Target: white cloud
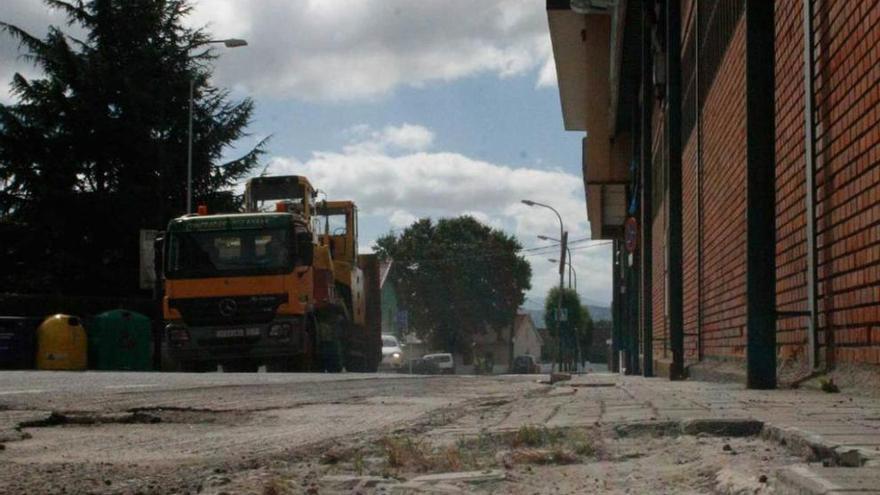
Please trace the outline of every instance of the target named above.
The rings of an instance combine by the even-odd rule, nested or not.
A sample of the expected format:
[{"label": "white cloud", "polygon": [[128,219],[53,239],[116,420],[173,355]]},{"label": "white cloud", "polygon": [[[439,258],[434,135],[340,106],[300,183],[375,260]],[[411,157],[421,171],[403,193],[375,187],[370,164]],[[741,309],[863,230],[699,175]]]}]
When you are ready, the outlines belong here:
[{"label": "white cloud", "polygon": [[373,131],[367,126],[362,124],[354,126],[345,133],[354,137],[352,143],[343,148],[347,154],[373,154],[400,151],[424,151],[431,147],[435,137],[433,132],[423,126],[405,123],[399,126],[386,126],[380,131]]},{"label": "white cloud", "polygon": [[[516,235],[525,248],[549,244],[537,239],[537,235],[559,237],[559,223],[552,211],[539,207],[529,207],[519,202],[523,198],[549,204],[559,210],[571,240],[589,237],[584,202],[583,184],[580,177],[561,171],[527,168],[516,168],[475,159],[458,153],[414,151],[394,155],[381,151],[384,147],[370,140],[382,141],[389,133],[360,126],[348,132],[365,137],[361,142],[362,148],[315,152],[305,160],[289,157],[272,157],[268,170],[269,175],[296,174],[304,175],[331,197],[353,199],[362,214],[361,231],[365,240],[374,239],[391,228],[400,230],[422,217],[440,218],[468,214],[487,224]],[[585,249],[586,243],[573,246],[580,293],[591,299],[605,301],[610,297],[610,259],[607,246]],[[558,256],[555,252],[541,254],[527,252],[533,267],[533,289],[528,296],[533,299],[542,298],[548,289],[558,283],[558,274],[546,259]],[[371,149],[371,153],[362,153],[363,149]],[[383,221],[373,223],[379,217]]]},{"label": "white cloud", "polygon": [[519,204],[520,199],[527,198],[552,204],[560,211],[572,236],[585,236],[587,232],[583,203],[582,181],[578,177],[562,172],[523,168],[513,168],[473,159],[457,153],[442,152],[432,153],[420,152],[394,156],[379,153],[365,154],[346,152],[316,152],[306,161],[285,157],[274,157],[267,168],[270,175],[291,174],[305,175],[331,196],[356,198],[363,213],[392,215],[397,209],[419,216],[449,216],[479,211],[488,216],[500,218],[506,227],[529,243],[539,234],[558,237],[558,223],[553,213],[541,208],[532,208]]},{"label": "white cloud", "polygon": [[[434,1],[387,0],[194,0],[194,14],[185,21],[192,27],[207,26],[213,37],[220,38],[234,37],[248,39],[248,47],[233,49],[218,47],[215,78],[218,84],[260,97],[328,101],[347,101],[381,97],[402,86],[418,87],[437,82],[446,82],[481,74],[489,74],[503,78],[530,74],[543,64],[549,52],[549,38],[544,0],[456,0]],[[50,23],[69,31],[61,12],[49,9],[39,0],[3,0],[3,20],[19,25],[42,37]],[[0,76],[5,78],[26,64],[16,60],[17,48],[8,38],[0,38],[0,67],[8,68]]]},{"label": "white cloud", "polygon": [[554,57],[549,56],[540,71],[536,85],[537,88],[557,88],[557,76]]},{"label": "white cloud", "polygon": [[290,98],[339,101],[380,97],[400,86],[420,86],[434,82],[450,81],[483,73],[506,77],[522,75],[540,66],[545,57],[549,43],[544,2],[540,0],[454,0],[429,2],[405,0],[262,0],[258,6],[247,0],[200,1],[191,21],[193,25],[209,25],[216,36],[246,37],[251,45],[235,54],[225,52],[217,74],[222,84],[242,83],[255,93]]},{"label": "white cloud", "polygon": [[[2,21],[15,25],[36,36],[43,37],[48,31],[49,25],[65,26],[65,17],[57,10],[47,8],[43,2],[34,0],[3,0]],[[18,41],[7,33],[0,30],[0,103],[7,104],[14,102],[14,98],[10,89],[10,83],[14,74],[18,72],[28,78],[39,76],[39,71],[29,62],[22,59]],[[65,29],[75,35],[81,35],[79,31],[74,28]]]},{"label": "white cloud", "polygon": [[403,210],[395,210],[388,218],[389,222],[394,229],[404,229],[419,219],[413,214]]}]

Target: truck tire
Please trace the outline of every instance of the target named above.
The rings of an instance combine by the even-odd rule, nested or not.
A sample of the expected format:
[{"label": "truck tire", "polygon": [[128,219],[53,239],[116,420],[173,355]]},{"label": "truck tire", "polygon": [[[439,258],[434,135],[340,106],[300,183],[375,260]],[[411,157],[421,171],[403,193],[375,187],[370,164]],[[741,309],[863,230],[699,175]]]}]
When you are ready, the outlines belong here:
[{"label": "truck tire", "polygon": [[322,342],[321,349],[321,359],[323,371],[334,373],[342,372],[342,366],[341,351],[338,340],[336,341],[328,341]]},{"label": "truck tire", "polygon": [[182,372],[199,373],[214,371],[216,370],[216,364],[207,362],[199,361],[182,361],[178,363],[178,370]]},{"label": "truck tire", "polygon": [[222,363],[223,371],[227,373],[254,373],[258,371],[259,363],[252,360],[234,360],[232,361],[226,361]]},{"label": "truck tire", "polygon": [[331,314],[326,314],[322,319],[316,319],[317,333],[316,331],[317,349],[317,354],[321,372],[322,371],[333,373],[341,372],[343,368],[343,362],[344,350],[341,340],[344,330],[342,324],[344,320],[339,315]]},{"label": "truck tire", "polygon": [[381,336],[368,336],[367,340],[364,344],[365,362],[365,372],[373,373],[377,372],[382,360]]}]

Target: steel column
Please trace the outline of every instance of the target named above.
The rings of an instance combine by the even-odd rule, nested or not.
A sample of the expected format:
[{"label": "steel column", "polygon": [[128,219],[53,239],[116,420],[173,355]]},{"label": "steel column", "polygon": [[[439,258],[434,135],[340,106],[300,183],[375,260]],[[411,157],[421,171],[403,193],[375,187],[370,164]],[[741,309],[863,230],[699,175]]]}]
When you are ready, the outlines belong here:
[{"label": "steel column", "polygon": [[654,98],[653,99],[652,29],[650,19],[651,2],[643,1],[641,10],[642,20],[641,75],[641,147],[640,154],[641,164],[640,168],[641,178],[641,231],[639,248],[641,255],[641,332],[644,345],[642,369],[644,376],[653,376],[653,290],[652,286],[653,266],[652,237],[653,215],[652,150],[652,121]]},{"label": "steel column", "polygon": [[666,119],[668,196],[667,263],[669,313],[668,317],[672,358],[670,369],[670,380],[684,379],[683,293],[682,216],[682,167],[681,122],[681,21],[680,0],[666,0],[667,70]]},{"label": "steel column", "polygon": [[613,252],[612,293],[612,323],[610,367],[610,371],[615,372],[619,372],[619,355],[621,334],[620,330],[621,326],[621,313],[620,309],[622,300],[621,295],[620,271],[621,267],[619,252],[619,247],[620,241],[614,239],[612,248]]},{"label": "steel column", "polygon": [[775,0],[746,0],[746,122],[747,176],[746,184],[747,206],[747,273],[747,387],[755,389],[771,389],[776,387],[776,270],[775,255],[776,243],[775,220],[775,175],[775,24],[774,14]]},{"label": "steel column", "polygon": [[814,81],[815,66],[814,62],[813,5],[813,0],[803,0],[804,49],[805,129],[805,169],[806,185],[805,204],[807,255],[807,288],[809,319],[808,330],[809,364],[811,371],[817,370],[819,363],[818,326],[818,276],[816,194],[815,112]]}]

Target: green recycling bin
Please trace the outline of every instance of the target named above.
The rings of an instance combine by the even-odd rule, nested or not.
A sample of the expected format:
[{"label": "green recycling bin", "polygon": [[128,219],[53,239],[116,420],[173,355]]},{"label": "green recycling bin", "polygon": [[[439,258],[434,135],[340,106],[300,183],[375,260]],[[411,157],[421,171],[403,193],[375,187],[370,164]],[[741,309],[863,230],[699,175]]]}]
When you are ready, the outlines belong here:
[{"label": "green recycling bin", "polygon": [[125,310],[112,310],[100,314],[92,319],[87,329],[90,368],[98,370],[117,370],[146,371],[151,370],[152,358],[152,342],[151,319],[141,314]]}]

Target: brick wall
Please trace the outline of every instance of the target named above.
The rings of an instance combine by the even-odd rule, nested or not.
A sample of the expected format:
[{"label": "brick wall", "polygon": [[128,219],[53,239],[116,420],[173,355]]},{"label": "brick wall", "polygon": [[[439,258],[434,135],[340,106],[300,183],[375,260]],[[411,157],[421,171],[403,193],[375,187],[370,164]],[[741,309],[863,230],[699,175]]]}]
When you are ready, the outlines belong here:
[{"label": "brick wall", "polygon": [[714,82],[707,94],[702,112],[702,134],[703,248],[702,335],[704,356],[717,357],[744,357],[746,316],[745,267],[746,240],[745,211],[746,198],[745,193],[746,152],[745,145],[745,77],[744,73],[745,51],[744,19],[741,19],[725,54]]},{"label": "brick wall", "polygon": [[[880,363],[880,209],[880,114],[876,108],[880,100],[880,71],[877,67],[880,38],[880,5],[875,1],[853,2],[837,0],[816,2],[814,22],[816,45],[814,85],[817,121],[816,126],[820,336],[821,356],[827,359],[824,328],[833,329],[833,359],[845,363]],[[777,291],[780,310],[806,310],[806,274],[804,138],[803,32],[802,11],[799,5],[777,2],[777,170],[778,280]],[[805,359],[806,318],[781,319],[778,326],[778,340],[782,359]]]},{"label": "brick wall", "polygon": [[[777,56],[775,76],[776,80],[776,160],[777,201],[776,210],[777,234],[777,306],[780,311],[807,311],[806,268],[805,174],[804,115],[803,39],[802,8],[801,2],[776,2],[776,46]],[[803,317],[779,318],[777,326],[777,341],[782,361],[805,359],[806,325],[807,319]]]},{"label": "brick wall", "polygon": [[[822,353],[841,363],[880,363],[880,1],[817,0],[814,22],[816,40],[815,79],[820,318]],[[692,364],[700,357],[745,358],[746,312],[745,272],[746,250],[745,26],[742,18],[735,31],[701,111],[701,140],[698,154],[696,129],[683,139],[683,297],[686,364]],[[804,144],[803,23],[801,1],[776,2],[776,140],[777,304],[780,311],[794,312],[807,310]],[[654,357],[661,362],[670,359],[666,309],[665,251],[666,217],[664,193],[654,190],[659,200],[653,224],[653,291]],[[806,358],[806,317],[779,318],[777,341],[781,361]],[[654,111],[654,167],[662,166],[663,110],[659,104]],[[702,227],[698,219],[698,190],[702,193]],[[683,18],[688,18],[693,3],[683,1]],[[826,346],[825,328],[833,346]],[[703,175],[698,182],[698,164]]]},{"label": "brick wall", "polygon": [[[652,308],[653,316],[653,356],[655,360],[666,361],[671,360],[669,335],[666,316],[666,278],[665,274],[666,260],[665,244],[666,236],[666,213],[665,188],[661,191],[657,181],[658,177],[654,173],[654,197],[656,205],[654,220],[652,226],[652,278],[653,300]],[[652,165],[655,171],[664,168],[665,141],[663,137],[665,130],[664,122],[665,115],[660,104],[654,108],[652,129],[654,130],[652,141],[653,149]]]},{"label": "brick wall", "polygon": [[683,316],[684,338],[684,357],[686,365],[695,364],[699,359],[699,302],[698,237],[699,233],[698,212],[697,151],[697,134],[696,129],[691,135],[684,147],[682,157],[682,190],[683,274]]},{"label": "brick wall", "polygon": [[880,2],[867,0],[856,2],[836,0],[818,2],[814,23],[818,48],[816,56],[815,98],[818,113],[817,146],[818,228],[821,328],[833,328],[834,358],[839,361],[880,364],[880,108]]}]

